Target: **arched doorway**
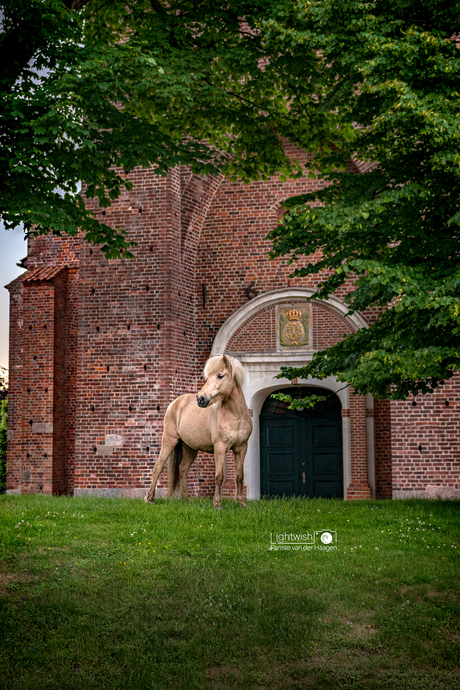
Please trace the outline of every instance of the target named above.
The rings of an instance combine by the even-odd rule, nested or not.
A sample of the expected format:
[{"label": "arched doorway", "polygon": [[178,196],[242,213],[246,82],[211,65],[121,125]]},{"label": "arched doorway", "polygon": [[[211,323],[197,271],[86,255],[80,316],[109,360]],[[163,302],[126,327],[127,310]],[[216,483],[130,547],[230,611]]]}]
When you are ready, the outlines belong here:
[{"label": "arched doorway", "polygon": [[293,496],[343,498],[343,472],[341,404],[337,395],[331,391],[316,387],[302,386],[292,386],[279,390],[296,398],[300,398],[315,394],[326,396],[326,400],[309,410],[295,411],[289,410],[287,405],[268,396],[265,401],[260,414],[260,451],[261,495],[270,496]]}]

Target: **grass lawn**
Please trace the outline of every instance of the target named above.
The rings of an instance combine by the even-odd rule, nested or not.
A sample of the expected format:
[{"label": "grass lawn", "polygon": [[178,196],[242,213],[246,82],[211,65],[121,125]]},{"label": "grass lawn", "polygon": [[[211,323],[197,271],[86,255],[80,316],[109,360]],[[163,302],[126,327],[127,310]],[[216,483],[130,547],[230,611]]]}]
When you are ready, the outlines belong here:
[{"label": "grass lawn", "polygon": [[[0,591],[1,609],[0,686],[10,690],[223,689],[238,688],[387,689],[448,690],[459,688],[459,564],[460,502],[390,501],[275,500],[250,502],[246,510],[227,500],[217,512],[209,499],[158,501],[152,506],[134,500],[33,496],[0,496]],[[271,535],[311,533],[326,529],[338,532],[330,550],[270,549]]]}]

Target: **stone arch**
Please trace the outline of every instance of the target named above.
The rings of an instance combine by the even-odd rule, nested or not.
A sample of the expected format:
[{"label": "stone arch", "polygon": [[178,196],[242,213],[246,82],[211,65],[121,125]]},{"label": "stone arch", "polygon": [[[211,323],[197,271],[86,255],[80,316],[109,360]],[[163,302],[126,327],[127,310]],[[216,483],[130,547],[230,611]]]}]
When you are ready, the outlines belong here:
[{"label": "stone arch", "polygon": [[[281,366],[291,366],[300,365],[312,358],[312,352],[294,350],[290,352],[251,352],[239,356],[247,372],[244,391],[248,406],[252,412],[254,429],[248,444],[248,450],[245,462],[245,480],[248,498],[260,498],[260,439],[259,416],[264,402],[269,394],[279,389],[291,385],[289,380],[276,378]],[[265,293],[254,298],[234,312],[221,327],[214,340],[211,355],[225,354],[229,342],[235,332],[250,318],[266,307],[288,301],[310,298],[313,294],[312,290],[305,288],[288,288]],[[321,380],[311,378],[297,380],[298,385],[316,386],[336,393],[342,403],[342,427],[344,498],[352,497],[358,485],[354,477],[364,472],[362,466],[359,473],[353,464],[352,453],[350,409],[351,405],[349,388],[334,377]],[[311,300],[320,304],[325,304],[346,320],[355,331],[368,325],[360,314],[347,315],[348,308],[334,297],[324,301]],[[364,470],[368,478],[368,484],[364,480],[362,492],[370,497],[371,493],[368,485],[373,487],[375,483],[374,479],[373,452],[374,447],[373,428],[368,427],[366,435],[367,449],[366,466]],[[366,408],[372,408],[372,399],[367,395]]]},{"label": "stone arch", "polygon": [[[264,308],[288,301],[295,300],[310,299],[314,293],[312,289],[297,287],[276,290],[261,294],[243,305],[229,317],[219,330],[214,341],[211,354],[222,354],[225,350],[229,341],[234,334],[244,323],[258,312]],[[317,300],[313,299],[312,302],[328,306],[334,311],[344,318],[356,332],[359,328],[367,327],[367,323],[360,314],[348,315],[348,307],[334,297],[327,300]]]},{"label": "stone arch", "polygon": [[[250,380],[246,382],[244,389],[247,403],[252,411],[254,429],[248,444],[248,450],[245,462],[245,480],[248,498],[259,499],[261,494],[260,487],[260,412],[267,397],[273,392],[291,384],[287,379],[275,379],[281,364],[265,365],[261,377],[255,378],[253,372],[248,372]],[[339,383],[334,376],[321,381],[311,378],[307,380],[299,379],[298,384],[303,385],[316,386],[335,393],[339,397],[343,409],[349,409],[349,389],[343,389],[343,384]],[[344,488],[344,497],[351,480],[351,473],[350,420],[349,416],[343,416],[342,423],[343,464]]]}]

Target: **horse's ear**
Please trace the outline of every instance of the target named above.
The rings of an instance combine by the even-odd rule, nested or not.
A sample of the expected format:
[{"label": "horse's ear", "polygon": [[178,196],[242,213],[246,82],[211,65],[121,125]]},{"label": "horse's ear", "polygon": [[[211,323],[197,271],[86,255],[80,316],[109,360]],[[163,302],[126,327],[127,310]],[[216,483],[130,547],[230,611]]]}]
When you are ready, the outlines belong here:
[{"label": "horse's ear", "polygon": [[231,369],[231,363],[227,356],[224,354],[222,357],[222,359],[224,366]]}]

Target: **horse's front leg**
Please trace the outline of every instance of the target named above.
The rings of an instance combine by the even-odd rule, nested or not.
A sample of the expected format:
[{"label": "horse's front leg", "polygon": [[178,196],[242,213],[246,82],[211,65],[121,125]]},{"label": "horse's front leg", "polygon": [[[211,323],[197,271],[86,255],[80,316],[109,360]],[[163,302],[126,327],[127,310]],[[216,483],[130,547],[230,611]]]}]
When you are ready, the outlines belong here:
[{"label": "horse's front leg", "polygon": [[179,439],[163,435],[161,451],[155,464],[152,475],[152,480],[151,485],[147,494],[145,497],[145,502],[153,502],[155,494],[156,486],[159,477],[169,456],[173,451]]},{"label": "horse's front leg", "polygon": [[247,444],[243,444],[238,451],[233,450],[235,466],[236,484],[237,488],[235,500],[240,503],[241,507],[246,507],[247,505],[244,499],[243,487],[244,475],[244,461],[247,449]]},{"label": "horse's front leg", "polygon": [[227,447],[223,444],[218,444],[214,446],[215,472],[215,492],[213,502],[215,508],[221,508],[222,485],[224,476],[224,466]]}]

